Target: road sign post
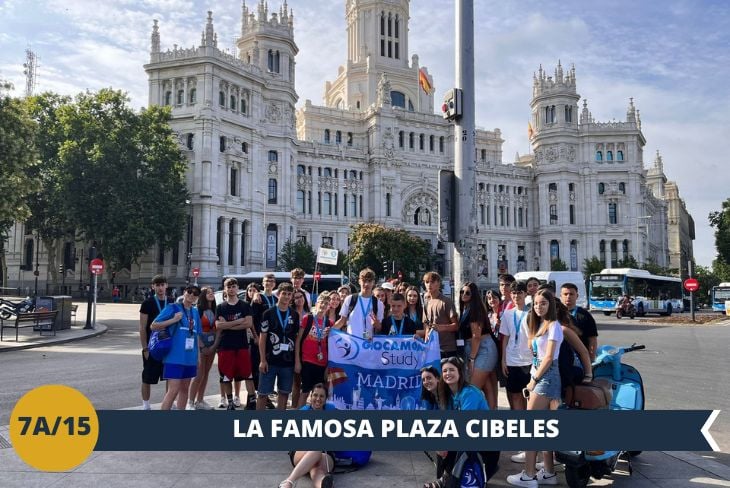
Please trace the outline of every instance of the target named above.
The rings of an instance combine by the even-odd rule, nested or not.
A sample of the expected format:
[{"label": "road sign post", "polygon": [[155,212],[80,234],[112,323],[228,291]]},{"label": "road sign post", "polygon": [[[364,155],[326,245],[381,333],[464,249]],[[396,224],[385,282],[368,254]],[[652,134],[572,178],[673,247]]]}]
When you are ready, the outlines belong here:
[{"label": "road sign post", "polygon": [[[93,273],[90,273],[90,279],[87,292],[87,312],[86,321],[84,329],[93,329],[92,320],[92,310],[94,301],[92,294],[92,288],[95,282]],[[91,261],[96,259],[97,253],[96,249],[93,245],[89,250],[88,256],[89,266],[91,263]]]},{"label": "road sign post", "polygon": [[98,291],[98,275],[101,275],[104,271],[104,263],[102,259],[96,258],[91,260],[89,266],[92,277],[93,301],[93,306],[91,326],[90,328],[95,328],[96,309],[96,305],[98,296],[97,289]]},{"label": "road sign post", "polygon": [[200,268],[196,267],[194,268],[192,268],[192,274],[194,278],[194,285],[197,286],[198,286],[198,282],[197,278],[199,277],[200,273]]},{"label": "road sign post", "polygon": [[690,292],[690,300],[691,318],[692,322],[695,322],[694,292],[699,289],[699,282],[692,277],[693,269],[692,264],[693,266],[691,259],[688,263],[688,278],[684,282],[684,288]]}]

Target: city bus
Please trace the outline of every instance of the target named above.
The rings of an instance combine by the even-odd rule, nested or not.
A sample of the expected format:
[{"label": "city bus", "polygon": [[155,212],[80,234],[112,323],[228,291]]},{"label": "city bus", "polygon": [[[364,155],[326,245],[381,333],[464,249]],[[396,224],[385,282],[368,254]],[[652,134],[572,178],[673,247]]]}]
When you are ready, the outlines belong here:
[{"label": "city bus", "polygon": [[670,315],[674,311],[683,311],[683,296],[682,279],[675,277],[653,275],[645,270],[626,268],[619,268],[615,269],[604,269],[600,273],[591,275],[589,282],[589,304],[590,310],[603,311],[606,316],[615,312],[617,301],[623,296],[628,294],[632,298],[638,315],[642,316],[648,313],[658,313],[662,315]]},{"label": "city bus", "polygon": [[725,282],[715,286],[711,290],[711,300],[712,310],[725,313],[725,301],[730,300],[730,282]]}]

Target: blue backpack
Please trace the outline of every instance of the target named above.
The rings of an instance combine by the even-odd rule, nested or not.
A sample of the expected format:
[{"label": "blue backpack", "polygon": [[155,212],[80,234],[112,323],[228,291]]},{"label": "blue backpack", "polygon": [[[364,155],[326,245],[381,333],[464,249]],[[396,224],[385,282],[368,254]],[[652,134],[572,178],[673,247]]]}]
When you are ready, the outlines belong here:
[{"label": "blue backpack", "polygon": [[457,456],[454,466],[451,472],[451,476],[447,477],[446,488],[484,488],[486,485],[487,477],[483,460],[479,452],[460,452]]},{"label": "blue backpack", "polygon": [[346,471],[353,471],[368,464],[373,451],[333,451],[332,453],[335,460],[335,466],[337,467],[350,468]]}]

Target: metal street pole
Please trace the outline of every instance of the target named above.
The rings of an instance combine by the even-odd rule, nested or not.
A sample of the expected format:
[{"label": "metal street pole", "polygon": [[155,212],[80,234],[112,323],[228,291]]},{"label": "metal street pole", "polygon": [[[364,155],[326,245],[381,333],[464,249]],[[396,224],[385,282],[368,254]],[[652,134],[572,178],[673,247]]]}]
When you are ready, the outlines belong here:
[{"label": "metal street pole", "polygon": [[455,0],[455,66],[456,88],[462,90],[462,116],[456,118],[455,125],[454,169],[456,190],[455,207],[456,218],[453,260],[453,274],[455,290],[459,290],[465,281],[473,281],[474,272],[472,263],[475,210],[474,192],[475,182],[475,108],[474,67],[474,37],[473,0]]},{"label": "metal street pole", "polygon": [[[92,321],[92,308],[95,302],[95,296],[91,294],[95,291],[91,288],[95,286],[95,277],[96,275],[90,272],[90,278],[89,289],[87,295],[87,312],[86,321],[84,329],[93,329],[94,327]],[[96,248],[92,245],[92,246],[89,250],[88,257],[88,261],[90,264],[92,260],[96,258],[97,254]]]},{"label": "metal street pole", "polygon": [[[694,292],[690,291],[690,300],[691,318],[692,322],[695,322],[695,315],[694,296]],[[688,263],[688,277],[691,278],[693,277],[693,264],[691,260],[689,260]]]}]

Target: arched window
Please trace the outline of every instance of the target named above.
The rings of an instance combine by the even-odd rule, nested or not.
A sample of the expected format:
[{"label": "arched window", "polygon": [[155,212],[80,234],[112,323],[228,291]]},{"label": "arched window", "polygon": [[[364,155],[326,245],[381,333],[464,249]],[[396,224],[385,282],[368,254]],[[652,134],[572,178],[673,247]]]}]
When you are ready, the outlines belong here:
[{"label": "arched window", "polygon": [[335,134],[335,143],[337,144],[341,144],[342,142],[342,132],[339,130],[337,130]]},{"label": "arched window", "polygon": [[400,148],[404,148],[404,131],[400,130],[398,136],[399,146]]},{"label": "arched window", "polygon": [[351,209],[350,215],[353,217],[357,217],[357,195],[353,194],[352,193],[350,200],[350,211]]},{"label": "arched window", "polygon": [[219,104],[221,107],[225,107],[225,94],[223,91],[219,91]]},{"label": "arched window", "polygon": [[623,260],[628,260],[629,256],[629,241],[626,239],[624,239],[622,244],[622,248]]},{"label": "arched window", "polygon": [[442,135],[439,139],[439,152],[442,153],[444,152],[444,138]]},{"label": "arched window", "polygon": [[236,110],[236,97],[233,95],[231,95],[230,98],[230,109],[234,111]]},{"label": "arched window", "polygon": [[564,110],[565,120],[566,123],[572,123],[572,107],[568,105],[566,105]]},{"label": "arched window", "polygon": [[329,144],[330,142],[330,131],[329,129],[325,129],[324,132],[324,142],[325,144]]},{"label": "arched window", "polygon": [[305,175],[306,173],[306,169],[304,165],[298,165],[297,168],[297,175]]},{"label": "arched window", "polygon": [[553,239],[550,243],[550,256],[551,262],[560,259],[560,246],[558,241]]},{"label": "arched window", "polygon": [[406,99],[405,94],[399,91],[392,90],[391,93],[391,100],[392,106],[396,107],[406,108]]},{"label": "arched window", "polygon": [[617,207],[617,203],[611,201],[608,205],[609,224],[617,224],[618,222]]},{"label": "arched window", "polygon": [[248,146],[247,142],[242,142],[241,145],[241,151],[245,154],[249,153],[248,152]]},{"label": "arched window", "polygon": [[487,152],[486,149],[481,149],[481,161],[486,161],[486,156]]},{"label": "arched window", "polygon": [[164,104],[167,106],[171,105],[172,103],[172,93],[171,91],[167,91],[165,94],[165,96],[164,100],[165,100]]},{"label": "arched window", "polygon": [[606,160],[608,161],[612,161],[613,159],[613,155],[612,151],[608,150],[606,154]]},{"label": "arched window", "polygon": [[280,73],[280,51],[268,50],[268,71],[274,73]]},{"label": "arched window", "polygon": [[299,213],[304,214],[305,212],[305,194],[303,190],[298,190],[297,193],[297,208]]},{"label": "arched window", "polygon": [[241,98],[240,103],[240,110],[242,114],[247,114],[248,112],[247,102],[245,98]]},{"label": "arched window", "polygon": [[626,193],[625,184],[626,183],[620,182],[619,185],[619,191],[623,194],[625,194]]},{"label": "arched window", "polygon": [[550,220],[550,224],[553,225],[557,225],[558,221],[557,206],[556,204],[552,204],[549,206]]},{"label": "arched window", "polygon": [[616,160],[619,161],[623,161],[624,159],[623,151],[622,150],[618,150]]},{"label": "arched window", "polygon": [[557,184],[555,183],[550,183],[548,188],[550,192],[557,192]]},{"label": "arched window", "polygon": [[429,137],[429,151],[432,152],[434,151],[434,137],[435,136],[431,135]]},{"label": "arched window", "polygon": [[230,174],[230,196],[237,196],[238,192],[238,171],[236,167],[231,167]]},{"label": "arched window", "polygon": [[603,159],[602,151],[598,150],[600,151],[596,151],[595,160],[598,161],[602,161]]},{"label": "arched window", "polygon": [[420,134],[419,137],[419,150],[423,151],[425,147],[425,136],[424,134]]},{"label": "arched window", "polygon": [[398,15],[395,16],[394,31],[394,36],[395,38],[399,38],[399,26],[400,20]]},{"label": "arched window", "polygon": [[180,89],[182,90],[178,90],[177,95],[176,104],[179,105],[183,105],[184,101],[184,90]]},{"label": "arched window", "polygon": [[611,267],[617,267],[618,265],[618,247],[617,242],[616,240],[612,240],[610,244],[611,258]]},{"label": "arched window", "polygon": [[278,152],[274,150],[270,150],[268,153],[268,161],[271,162],[278,162]]},{"label": "arched window", "polygon": [[606,257],[606,242],[602,239],[599,244],[599,256],[601,263],[605,265]]},{"label": "arched window", "polygon": [[278,186],[276,178],[270,178],[268,182],[268,204],[276,204],[277,202],[278,190]]},{"label": "arched window", "polygon": [[195,104],[196,102],[196,88],[192,88],[189,92],[189,103],[191,104]]},{"label": "arched window", "polygon": [[331,197],[331,193],[327,192],[325,192],[323,196],[323,213],[326,215],[332,215]]},{"label": "arched window", "polygon": [[225,152],[226,148],[226,137],[224,136],[220,136],[219,141],[219,150],[221,153]]},{"label": "arched window", "polygon": [[353,134],[352,132],[348,132],[347,135],[347,146],[350,147],[353,145]]},{"label": "arched window", "polygon": [[192,150],[193,150],[194,146],[194,134],[190,133],[187,134],[187,139],[186,143],[187,149]]},{"label": "arched window", "polygon": [[327,166],[324,170],[324,176],[327,177],[332,177],[332,169],[328,167]]},{"label": "arched window", "polygon": [[383,37],[385,34],[385,13],[381,11],[380,20],[380,33]]},{"label": "arched window", "polygon": [[600,195],[604,194],[605,190],[605,184],[603,183],[599,183],[598,186],[598,191]]},{"label": "arched window", "polygon": [[415,133],[411,132],[409,134],[409,149],[414,149],[414,134]]}]

